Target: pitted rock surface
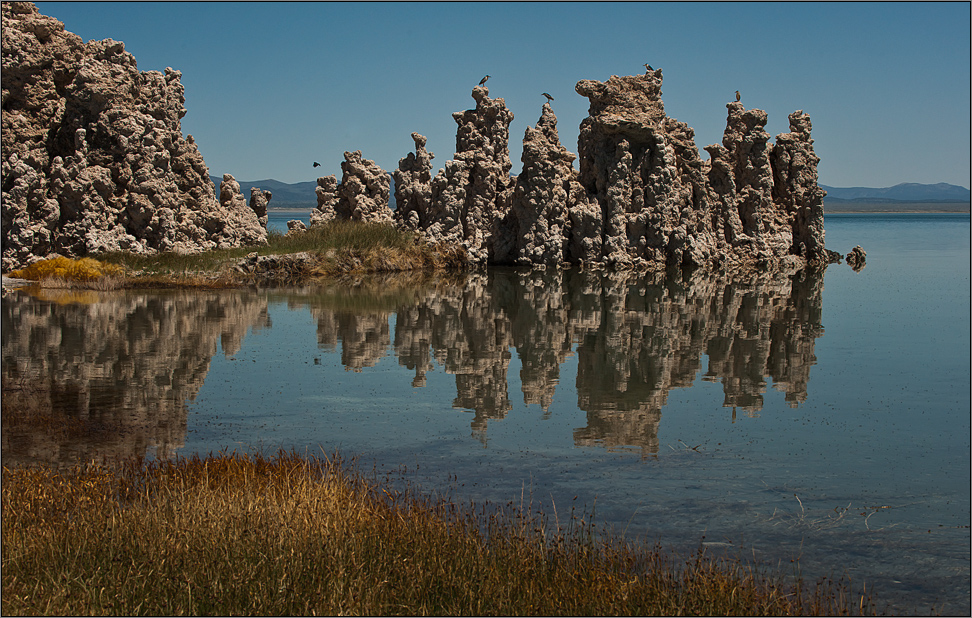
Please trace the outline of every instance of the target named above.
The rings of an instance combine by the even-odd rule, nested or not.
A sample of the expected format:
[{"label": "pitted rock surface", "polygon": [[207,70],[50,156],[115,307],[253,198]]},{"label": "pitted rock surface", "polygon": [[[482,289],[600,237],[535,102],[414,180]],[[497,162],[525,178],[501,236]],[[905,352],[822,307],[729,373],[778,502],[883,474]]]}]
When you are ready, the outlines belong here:
[{"label": "pitted rock surface", "polygon": [[362,151],[344,152],[345,161],[341,163],[343,176],[339,185],[334,175],[318,178],[316,191],[318,207],[311,215],[311,225],[337,219],[392,224],[394,215],[389,207],[390,186],[389,175],[373,161],[362,158]]},{"label": "pitted rock surface", "polygon": [[415,151],[400,159],[398,169],[393,173],[395,181],[395,198],[396,204],[395,219],[398,224],[407,229],[414,231],[427,228],[430,214],[432,193],[431,184],[432,159],[435,155],[424,147],[428,139],[424,136],[413,132],[411,136],[415,144]]},{"label": "pitted rock surface", "polygon": [[560,145],[553,109],[545,103],[538,124],[525,130],[520,177],[509,176],[508,135],[512,116],[502,99],[490,99],[484,85],[472,89],[477,108],[452,114],[457,123],[457,153],[430,181],[431,157],[424,148],[425,138],[413,133],[417,151],[401,160],[395,183],[400,187],[398,224],[422,232],[429,242],[463,243],[473,263],[548,265],[564,263],[656,270],[679,268],[733,271],[756,269],[794,271],[810,265],[825,265],[837,255],[824,248],[823,191],[817,184],[817,157],[813,152],[810,117],[800,110],[790,115],[790,129],[770,145],[766,112],[730,102],[723,143],[705,147],[711,158],[703,161],[694,141],[694,132],[687,124],[667,116],[661,97],[662,72],[659,68],[641,75],[578,81],[575,90],[590,100],[589,116],[581,123],[578,140],[578,171],[571,166],[575,156]]},{"label": "pitted rock surface", "polygon": [[191,136],[182,137],[181,119],[186,113],[181,73],[174,70],[139,72],[134,57],[125,51],[123,43],[111,40],[84,42],[56,19],[39,14],[34,4],[23,2],[4,2],[2,6],[2,184],[3,270],[10,270],[54,254],[72,257],[118,250],[142,253],[165,251],[189,252],[266,242],[266,230],[245,202],[228,207],[215,199],[207,168]]}]

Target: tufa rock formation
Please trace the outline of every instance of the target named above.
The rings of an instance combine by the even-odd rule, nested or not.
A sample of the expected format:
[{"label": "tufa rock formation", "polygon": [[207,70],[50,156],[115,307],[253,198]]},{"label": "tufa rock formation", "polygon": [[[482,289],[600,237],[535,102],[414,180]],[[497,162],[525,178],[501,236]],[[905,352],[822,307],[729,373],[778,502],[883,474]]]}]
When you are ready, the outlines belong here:
[{"label": "tufa rock formation", "polygon": [[134,57],[125,51],[123,43],[111,40],[84,42],[53,18],[39,14],[33,3],[5,1],[2,5],[2,186],[3,270],[9,270],[53,254],[75,257],[101,252],[122,250],[138,253],[165,251],[189,252],[266,242],[266,231],[253,210],[236,200],[216,202],[205,164],[191,136],[183,139],[180,122],[186,111],[180,72],[174,70],[139,72]]},{"label": "tufa rock formation", "polygon": [[513,192],[513,179],[509,173],[512,167],[508,151],[509,127],[514,115],[506,107],[503,98],[490,99],[487,86],[473,87],[472,96],[476,103],[476,109],[453,113],[453,117],[458,126],[454,159],[447,162],[431,181],[431,211],[425,233],[431,242],[463,245],[471,263],[505,263],[511,251],[510,242],[504,243],[505,235],[501,233],[502,222],[509,210]]},{"label": "tufa rock formation", "polygon": [[746,110],[740,102],[730,102],[723,144],[706,146],[711,160],[703,161],[694,142],[694,131],[686,124],[667,116],[661,98],[662,72],[659,68],[638,76],[612,77],[606,82],[582,79],[574,89],[590,100],[589,116],[581,123],[578,141],[579,172],[571,166],[575,156],[560,145],[554,113],[547,102],[535,127],[527,127],[523,143],[523,170],[519,178],[509,176],[508,135],[512,116],[502,99],[490,99],[484,85],[472,89],[477,108],[453,114],[458,124],[456,156],[431,179],[431,154],[424,149],[425,138],[415,133],[416,152],[401,160],[396,176],[399,226],[422,231],[429,242],[463,243],[472,263],[555,265],[563,262],[656,270],[671,268],[735,271],[755,268],[792,271],[833,261],[836,255],[824,248],[823,191],[818,186],[810,118],[800,110],[790,115],[790,132],[779,135],[774,146],[764,128],[768,117],[762,110]]},{"label": "tufa rock formation", "polygon": [[846,256],[846,262],[855,272],[859,272],[866,266],[866,253],[860,245],[856,245]]},{"label": "tufa rock formation", "polygon": [[342,181],[339,185],[334,175],[318,178],[316,191],[318,206],[311,214],[310,224],[322,223],[334,219],[340,219],[392,224],[393,214],[389,207],[389,174],[372,161],[362,158],[362,151],[344,152],[345,161],[341,165],[343,173]]},{"label": "tufa rock formation", "polygon": [[396,208],[394,216],[397,224],[406,229],[416,231],[428,227],[431,205],[431,173],[434,154],[425,149],[426,137],[413,132],[411,136],[415,144],[415,153],[410,153],[404,158],[400,159],[398,169],[393,173],[395,181],[395,196]]},{"label": "tufa rock formation", "polygon": [[557,129],[557,120],[548,102],[542,106],[542,114],[535,128],[527,127],[523,142],[522,171],[515,184],[509,228],[513,233],[509,242],[515,244],[514,262],[526,265],[556,263],[565,259],[568,253],[569,207],[570,182],[574,175],[572,163],[576,157],[560,144]]}]

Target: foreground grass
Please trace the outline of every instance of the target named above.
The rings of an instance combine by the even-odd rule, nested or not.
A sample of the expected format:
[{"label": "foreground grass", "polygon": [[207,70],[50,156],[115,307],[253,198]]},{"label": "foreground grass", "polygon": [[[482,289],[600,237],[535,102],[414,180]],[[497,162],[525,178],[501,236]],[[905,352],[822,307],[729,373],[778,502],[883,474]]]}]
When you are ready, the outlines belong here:
[{"label": "foreground grass", "polygon": [[[466,260],[462,248],[428,245],[414,234],[400,230],[391,225],[335,220],[292,235],[269,232],[267,245],[216,250],[193,254],[166,253],[147,255],[119,252],[99,255],[97,260],[86,258],[72,260],[65,258],[43,261],[12,273],[13,277],[40,281],[43,287],[62,287],[104,289],[142,287],[230,287],[256,282],[255,278],[236,271],[234,267],[246,256],[255,253],[261,256],[282,255],[306,252],[312,255],[313,262],[278,274],[279,283],[296,284],[337,275],[418,270],[461,268]],[[269,278],[263,275],[259,281],[264,282]]]},{"label": "foreground grass", "polygon": [[90,466],[63,473],[44,468],[3,469],[2,610],[4,614],[307,615],[321,614],[584,615],[622,614],[647,615],[842,615],[870,609],[861,599],[851,603],[842,587],[826,583],[804,589],[737,562],[717,561],[699,553],[686,560],[609,537],[592,535],[590,522],[579,516],[555,528],[542,516],[513,506],[494,511],[435,501],[366,480],[336,458],[311,458],[282,453],[274,458],[235,455],[149,463],[134,461],[110,467]]}]

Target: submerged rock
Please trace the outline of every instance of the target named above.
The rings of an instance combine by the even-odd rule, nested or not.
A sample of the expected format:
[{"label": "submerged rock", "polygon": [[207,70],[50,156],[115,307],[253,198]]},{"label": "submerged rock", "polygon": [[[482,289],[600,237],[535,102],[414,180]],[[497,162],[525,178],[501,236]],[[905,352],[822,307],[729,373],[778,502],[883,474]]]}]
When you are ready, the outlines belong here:
[{"label": "submerged rock", "polygon": [[174,70],[139,72],[135,60],[122,43],[108,39],[85,43],[56,19],[39,14],[35,5],[25,2],[2,3],[2,151],[2,186],[3,270],[9,270],[55,254],[76,257],[108,251],[151,253],[162,251],[190,252],[266,242],[266,229],[246,203],[216,201],[207,168],[191,136],[182,137],[181,119],[186,113],[181,73]]},{"label": "submerged rock", "polygon": [[846,256],[846,262],[856,272],[858,272],[864,268],[866,264],[866,252],[857,244]]}]

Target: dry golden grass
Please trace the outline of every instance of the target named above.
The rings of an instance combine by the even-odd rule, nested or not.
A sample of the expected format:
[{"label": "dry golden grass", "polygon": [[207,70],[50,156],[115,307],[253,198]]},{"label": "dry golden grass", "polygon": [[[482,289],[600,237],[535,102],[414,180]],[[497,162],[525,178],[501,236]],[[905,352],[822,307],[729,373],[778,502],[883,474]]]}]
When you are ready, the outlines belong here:
[{"label": "dry golden grass", "polygon": [[589,517],[575,516],[563,527],[551,526],[544,516],[511,504],[501,509],[463,507],[364,479],[339,459],[281,453],[276,457],[226,455],[149,463],[131,460],[111,467],[91,465],[63,473],[44,468],[3,470],[3,614],[108,614],[335,615],[339,614],[568,615],[838,615],[870,610],[862,599],[851,603],[844,588],[824,583],[805,589],[741,563],[713,560],[701,553],[686,559],[593,533]]},{"label": "dry golden grass", "polygon": [[90,258],[70,259],[63,256],[50,259],[38,261],[25,268],[11,272],[10,277],[42,282],[44,288],[80,288],[105,290],[120,287],[123,281],[124,269],[119,265],[103,262]]}]

